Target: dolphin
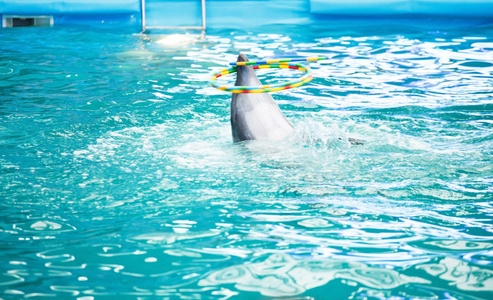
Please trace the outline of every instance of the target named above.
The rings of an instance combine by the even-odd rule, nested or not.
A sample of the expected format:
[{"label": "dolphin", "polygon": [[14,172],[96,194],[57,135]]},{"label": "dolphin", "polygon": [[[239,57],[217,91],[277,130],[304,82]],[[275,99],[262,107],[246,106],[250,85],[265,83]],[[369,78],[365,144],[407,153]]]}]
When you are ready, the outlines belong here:
[{"label": "dolphin", "polygon": [[[231,124],[233,140],[235,143],[247,140],[255,140],[272,141],[284,139],[293,131],[293,127],[283,114],[279,107],[269,93],[233,93],[231,105]],[[237,66],[237,78],[234,86],[258,86],[262,85],[256,75],[252,66]],[[240,62],[248,61],[248,58],[243,54],[239,54],[237,61]]]}]

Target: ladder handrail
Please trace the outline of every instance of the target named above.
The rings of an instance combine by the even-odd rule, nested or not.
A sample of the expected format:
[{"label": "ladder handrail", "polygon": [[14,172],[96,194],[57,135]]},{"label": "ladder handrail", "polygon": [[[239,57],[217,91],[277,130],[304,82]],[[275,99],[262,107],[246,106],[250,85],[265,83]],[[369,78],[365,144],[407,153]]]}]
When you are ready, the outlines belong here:
[{"label": "ladder handrail", "polygon": [[142,28],[142,32],[144,32],[146,27],[145,26],[145,21],[146,17],[145,12],[145,0],[141,0],[141,20]]},{"label": "ladder handrail", "polygon": [[140,0],[141,2],[141,18],[142,32],[147,31],[145,30],[149,28],[152,29],[194,29],[205,30],[206,28],[206,11],[205,0],[201,0],[202,25],[203,26],[146,26],[146,19],[145,8],[146,10],[145,0]]},{"label": "ladder handrail", "polygon": [[205,0],[201,0],[202,19],[202,27],[204,31],[206,28],[206,13]]}]

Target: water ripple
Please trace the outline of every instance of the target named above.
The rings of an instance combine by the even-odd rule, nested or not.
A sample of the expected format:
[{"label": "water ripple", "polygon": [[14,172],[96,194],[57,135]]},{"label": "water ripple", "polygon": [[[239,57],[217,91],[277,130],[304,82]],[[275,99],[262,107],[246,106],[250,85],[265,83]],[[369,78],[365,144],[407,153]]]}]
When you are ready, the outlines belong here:
[{"label": "water ripple", "polygon": [[395,271],[371,267],[361,263],[320,260],[296,260],[287,255],[273,254],[262,261],[249,264],[228,267],[222,270],[215,271],[197,283],[202,286],[228,284],[234,284],[236,289],[247,291],[256,291],[265,296],[280,297],[299,295],[310,289],[325,285],[330,281],[344,279],[354,281],[368,287],[383,289],[391,289],[411,282],[418,283],[428,283],[427,281],[419,278],[402,275]]},{"label": "water ripple", "polygon": [[[415,20],[405,26],[391,21],[322,21],[309,29],[288,25],[248,30],[208,29],[206,34],[167,33],[150,34],[71,27],[39,28],[1,31],[0,80],[0,238],[1,242],[0,298],[59,297],[156,297],[206,299],[281,297],[295,299],[323,299],[330,295],[335,299],[446,299],[492,299],[493,233],[493,179],[492,26],[434,22],[427,27]],[[326,55],[326,61],[310,62],[315,78],[303,87],[273,93],[273,97],[296,130],[283,142],[232,143],[229,120],[230,95],[207,86],[210,74],[234,60],[240,51],[255,59]],[[258,74],[264,82],[275,82],[300,75],[295,72],[277,70]],[[234,75],[223,79],[233,83]]]}]

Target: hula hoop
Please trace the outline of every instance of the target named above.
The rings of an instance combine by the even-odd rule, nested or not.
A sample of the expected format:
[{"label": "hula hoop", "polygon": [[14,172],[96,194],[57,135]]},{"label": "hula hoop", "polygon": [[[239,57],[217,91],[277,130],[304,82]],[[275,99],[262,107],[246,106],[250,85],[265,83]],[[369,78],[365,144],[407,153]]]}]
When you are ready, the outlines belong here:
[{"label": "hula hoop", "polygon": [[[313,75],[309,67],[296,63],[291,63],[298,61],[315,61],[328,59],[326,57],[313,57],[309,58],[289,59],[283,59],[260,61],[236,62],[229,63],[232,67],[224,69],[212,74],[209,83],[214,88],[225,91],[235,93],[262,93],[280,91],[300,86],[312,80],[313,79]],[[221,86],[216,84],[215,80],[220,77],[237,72],[237,66],[246,66],[250,65],[255,69],[259,69],[278,68],[299,70],[305,72],[305,74],[297,79],[276,84],[263,85],[259,86]]]}]

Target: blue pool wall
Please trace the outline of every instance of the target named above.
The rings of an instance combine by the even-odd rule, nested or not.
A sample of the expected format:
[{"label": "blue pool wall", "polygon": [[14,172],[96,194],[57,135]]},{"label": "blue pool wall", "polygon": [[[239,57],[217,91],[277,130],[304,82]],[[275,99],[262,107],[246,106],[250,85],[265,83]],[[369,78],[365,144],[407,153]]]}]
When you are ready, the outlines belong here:
[{"label": "blue pool wall", "polygon": [[127,25],[131,25],[140,26],[141,21],[140,10],[140,0],[0,0],[0,15],[22,15],[35,16],[52,15],[54,19],[54,24],[103,24],[108,25],[113,24],[118,26]]},{"label": "blue pool wall", "polygon": [[[310,24],[320,18],[328,18],[340,16],[397,16],[420,15],[448,17],[481,18],[493,18],[493,0],[339,0],[206,0],[206,19],[208,28],[232,28],[261,26],[273,24]],[[77,23],[111,25],[120,26],[127,25],[141,27],[141,0],[0,0],[0,14],[19,15],[54,15],[54,25]],[[202,22],[200,0],[146,0],[146,26],[200,26]]]},{"label": "blue pool wall", "polygon": [[493,0],[341,0],[310,0],[310,12],[318,14],[349,15],[429,15],[461,17],[485,17],[489,18],[493,17]]}]

